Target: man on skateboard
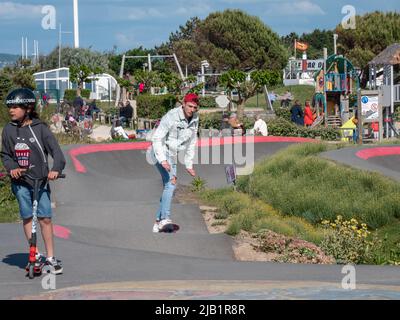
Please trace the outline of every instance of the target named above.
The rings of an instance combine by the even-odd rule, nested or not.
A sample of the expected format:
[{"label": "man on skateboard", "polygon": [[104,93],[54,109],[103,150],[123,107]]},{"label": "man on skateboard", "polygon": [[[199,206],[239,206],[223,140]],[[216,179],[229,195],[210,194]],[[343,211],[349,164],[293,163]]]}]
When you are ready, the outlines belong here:
[{"label": "man on skateboard", "polygon": [[169,111],[161,120],[159,125],[152,136],[152,147],[150,154],[157,168],[161,175],[163,184],[163,192],[160,201],[160,206],[156,216],[156,220],[153,226],[153,232],[157,232],[164,231],[164,227],[173,230],[170,226],[172,223],[170,210],[174,191],[176,187],[177,179],[177,160],[179,151],[185,151],[184,161],[187,172],[194,178],[196,174],[193,168],[193,161],[195,154],[195,150],[199,120],[197,112],[199,101],[197,94],[189,93],[184,97],[182,105]]}]

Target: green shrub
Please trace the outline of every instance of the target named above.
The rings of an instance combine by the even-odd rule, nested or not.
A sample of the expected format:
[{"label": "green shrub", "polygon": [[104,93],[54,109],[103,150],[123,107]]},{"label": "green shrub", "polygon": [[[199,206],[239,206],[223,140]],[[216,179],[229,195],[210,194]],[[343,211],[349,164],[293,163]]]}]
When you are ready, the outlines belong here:
[{"label": "green shrub", "polygon": [[242,120],[243,125],[245,130],[252,129],[254,127],[255,119],[252,117],[247,117],[245,116]]},{"label": "green shrub", "polygon": [[287,121],[291,121],[291,115],[290,110],[291,109],[278,107],[274,109],[275,113],[278,118],[282,118]]},{"label": "green shrub", "polygon": [[325,235],[324,239],[321,243],[321,247],[325,253],[334,257],[337,261],[339,263],[345,264],[352,263],[356,264],[367,263],[371,261],[373,256],[373,251],[380,241],[375,237],[371,240],[368,239],[370,234],[366,224],[360,224],[356,219],[345,220],[339,214],[333,222],[326,220],[321,223],[327,231]]},{"label": "green shrub", "polygon": [[10,117],[9,116],[8,110],[4,104],[0,101],[0,126],[4,126],[6,124],[10,121]]},{"label": "green shrub", "polygon": [[199,128],[202,129],[208,129],[212,128],[216,129],[220,129],[221,125],[222,117],[222,113],[220,112],[217,112],[213,113],[208,113],[200,114],[199,117]]},{"label": "green shrub", "polygon": [[285,119],[281,117],[278,117],[268,122],[268,130],[270,135],[277,136],[289,136],[309,138],[315,138],[319,137],[323,140],[332,140],[330,141],[339,140],[340,136],[339,132],[333,128],[318,127],[314,128],[308,128],[294,124],[294,123]]},{"label": "green shrub", "polygon": [[[221,126],[222,116],[222,112],[215,112],[211,113],[203,113],[199,114],[200,118],[199,128],[204,129],[209,129],[213,128],[219,130]],[[254,127],[255,119],[252,117],[244,117],[242,120],[243,125],[245,129],[251,129]]]},{"label": "green shrub", "polygon": [[200,108],[213,108],[217,107],[216,100],[215,102],[215,97],[201,97],[200,96],[199,101]]},{"label": "green shrub", "polygon": [[193,192],[199,192],[204,191],[206,185],[206,181],[197,176],[192,180],[191,184],[192,188],[191,188]]},{"label": "green shrub", "polygon": [[19,210],[17,201],[11,190],[11,183],[10,178],[7,177],[5,170],[0,163],[0,223],[5,223],[16,222],[19,218],[19,213],[18,215]]},{"label": "green shrub", "polygon": [[167,94],[169,95],[153,95],[146,94],[137,96],[137,111],[138,117],[152,119],[159,119],[171,109],[175,108],[176,99],[175,95]]}]

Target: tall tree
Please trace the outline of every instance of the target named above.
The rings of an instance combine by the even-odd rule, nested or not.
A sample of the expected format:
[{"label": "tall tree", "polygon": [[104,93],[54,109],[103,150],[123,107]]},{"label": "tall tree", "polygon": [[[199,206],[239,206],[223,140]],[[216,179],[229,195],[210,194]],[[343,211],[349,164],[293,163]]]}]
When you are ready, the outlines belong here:
[{"label": "tall tree", "polygon": [[287,56],[287,51],[281,43],[279,36],[267,26],[257,17],[251,16],[240,10],[225,10],[227,11],[212,13],[206,19],[199,21],[195,19],[187,23],[190,27],[184,28],[184,32],[177,32],[175,37],[171,37],[169,43],[158,49],[165,52],[166,48],[171,52],[175,52],[182,64],[187,66],[189,71],[194,73],[200,69],[201,60],[208,60],[213,71],[224,71],[230,69],[236,69],[245,71],[264,68],[278,70],[282,69],[286,64]]},{"label": "tall tree", "polygon": [[[71,65],[86,65],[91,69],[100,68],[105,71],[109,71],[109,63],[107,54],[105,54],[88,49],[84,48],[77,48],[63,47],[61,51],[61,67],[68,67]],[[56,69],[59,65],[59,51],[57,46],[48,56],[41,57],[41,69],[44,70]]]},{"label": "tall tree", "polygon": [[372,13],[368,13],[362,16],[356,16],[356,29],[344,29],[341,24],[336,27],[336,32],[339,36],[338,41],[338,52],[343,54],[352,61],[353,65],[361,69],[361,84],[363,88],[367,85],[369,70],[368,64],[373,58],[388,46],[396,42],[400,42],[400,13],[394,12],[385,13],[376,11]]}]

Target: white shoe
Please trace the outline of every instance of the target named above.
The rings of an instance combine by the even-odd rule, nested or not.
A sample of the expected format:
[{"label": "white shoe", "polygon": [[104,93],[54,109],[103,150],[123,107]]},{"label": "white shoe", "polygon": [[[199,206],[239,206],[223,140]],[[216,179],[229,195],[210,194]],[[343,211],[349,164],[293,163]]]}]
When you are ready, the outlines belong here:
[{"label": "white shoe", "polygon": [[172,222],[172,220],[170,219],[164,219],[160,221],[159,224],[159,229],[162,229],[165,225],[173,223]]},{"label": "white shoe", "polygon": [[158,233],[160,229],[160,227],[159,222],[155,222],[153,226],[152,232],[153,231],[154,233]]}]

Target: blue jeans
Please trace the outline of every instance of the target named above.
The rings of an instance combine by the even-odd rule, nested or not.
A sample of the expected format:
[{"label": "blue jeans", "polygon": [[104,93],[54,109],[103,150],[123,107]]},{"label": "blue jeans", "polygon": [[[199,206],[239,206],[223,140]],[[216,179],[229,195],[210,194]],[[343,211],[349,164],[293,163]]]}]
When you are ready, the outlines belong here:
[{"label": "blue jeans", "polygon": [[160,163],[156,162],[155,166],[156,166],[161,175],[162,179],[163,187],[163,191],[162,195],[160,199],[160,206],[156,216],[156,220],[170,219],[172,198],[173,198],[174,191],[176,187],[176,181],[174,185],[171,181],[176,175],[177,170],[176,163],[172,164],[170,160],[167,160],[171,167],[171,170],[168,172]]}]

